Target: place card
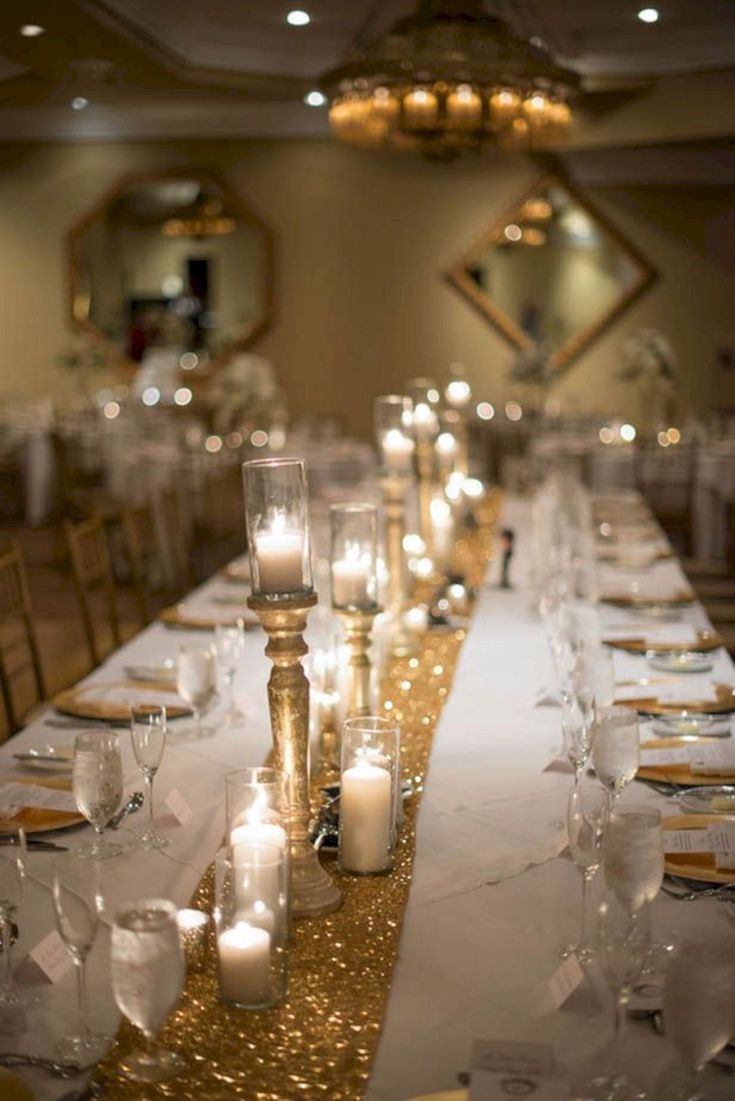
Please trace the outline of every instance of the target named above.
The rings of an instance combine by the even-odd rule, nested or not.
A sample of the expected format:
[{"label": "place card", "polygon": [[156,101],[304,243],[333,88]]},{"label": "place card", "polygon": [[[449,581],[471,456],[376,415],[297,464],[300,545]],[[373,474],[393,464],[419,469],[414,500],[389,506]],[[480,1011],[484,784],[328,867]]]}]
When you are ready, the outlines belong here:
[{"label": "place card", "polygon": [[177,789],[173,789],[166,798],[165,803],[180,825],[186,825],[190,820],[193,814],[192,808],[183,796]]},{"label": "place card", "polygon": [[712,843],[708,829],[680,829],[676,830],[663,830],[664,851],[666,854],[689,853],[703,853],[712,852]]},{"label": "place card", "polygon": [[549,772],[558,773],[566,775],[574,775],[574,769],[570,761],[565,758],[554,758],[544,767],[543,772]]},{"label": "place card", "polygon": [[584,980],[584,972],[576,956],[572,952],[561,964],[554,973],[549,981],[549,992],[555,1008],[559,1009]]},{"label": "place card", "polygon": [[735,821],[731,820],[709,826],[707,831],[711,840],[712,850],[715,854],[715,861],[718,869],[735,869]]},{"label": "place card", "polygon": [[5,808],[18,808],[30,807],[60,811],[70,813],[77,813],[78,809],[72,792],[38,785],[21,783],[12,781],[0,785],[0,807]]},{"label": "place card", "polygon": [[476,1042],[473,1049],[472,1068],[468,1101],[506,1101],[510,1097],[533,1095],[534,1101],[569,1101],[569,1081],[555,1062],[553,1050],[550,1045],[514,1042]]},{"label": "place card", "polygon": [[73,966],[73,961],[56,929],[54,929],[37,944],[29,953],[29,958],[36,964],[51,983],[57,983]]},{"label": "place card", "polygon": [[687,704],[695,700],[702,703],[716,703],[718,699],[716,688],[711,682],[705,686],[690,682],[675,681],[659,685],[658,698],[661,703],[674,704]]},{"label": "place card", "polygon": [[658,700],[660,697],[660,691],[665,685],[649,685],[631,684],[629,685],[620,685],[615,687],[614,696],[616,703],[623,703],[631,701],[644,700]]},{"label": "place card", "polygon": [[697,744],[690,747],[691,757],[691,772],[696,775],[715,775],[735,773],[735,746],[727,741],[723,744]]}]

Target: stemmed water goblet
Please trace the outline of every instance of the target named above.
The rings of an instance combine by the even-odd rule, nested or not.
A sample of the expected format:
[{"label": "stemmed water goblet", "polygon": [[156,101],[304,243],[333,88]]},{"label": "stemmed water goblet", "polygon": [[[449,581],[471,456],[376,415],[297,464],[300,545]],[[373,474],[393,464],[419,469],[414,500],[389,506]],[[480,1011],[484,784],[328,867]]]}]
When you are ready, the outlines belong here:
[{"label": "stemmed water goblet", "polygon": [[615,1020],[613,1041],[606,1054],[607,1071],[594,1077],[578,1093],[588,1101],[636,1101],[645,1097],[645,1092],[625,1074],[625,1042],[627,1027],[627,1008],[631,993],[642,973],[650,950],[650,924],[647,904],[634,914],[626,905],[622,905],[613,894],[604,899],[598,910],[597,931],[597,958],[607,984],[615,998]]},{"label": "stemmed water goblet", "polygon": [[78,1032],[63,1037],[55,1047],[59,1058],[85,1066],[99,1059],[109,1043],[109,1037],[92,1031],[89,1026],[86,978],[86,961],[96,938],[101,898],[99,887],[99,867],[96,861],[80,860],[76,854],[70,853],[56,859],[54,866],[52,888],[53,906],[57,930],[75,966],[77,981],[78,1005],[80,1028]]},{"label": "stemmed water goblet", "polygon": [[137,1082],[159,1082],[175,1077],[185,1069],[185,1060],[176,1053],[163,1049],[156,1042],[157,1033],[178,1001],[184,984],[184,958],[177,920],[177,909],[171,901],[147,898],[125,908],[117,914],[112,930],[111,953],[112,986],[116,1004],[125,1017],[143,1032],[146,1042],[144,1051],[134,1051],[120,1062],[120,1068],[126,1076]]},{"label": "stemmed water goblet", "polygon": [[215,629],[214,645],[219,671],[224,681],[226,705],[223,720],[231,726],[243,717],[234,700],[234,683],[237,670],[244,653],[244,632],[242,619],[235,625],[218,624]]},{"label": "stemmed water goblet", "polygon": [[120,855],[124,850],[122,846],[108,842],[102,836],[107,823],[118,808],[123,795],[123,781],[120,748],[117,734],[107,731],[91,731],[77,734],[75,738],[72,783],[73,794],[79,811],[95,829],[93,843],[78,848],[77,856],[84,858],[104,859]]},{"label": "stemmed water goblet", "polygon": [[589,930],[590,916],[590,887],[602,860],[603,837],[608,815],[607,794],[603,786],[592,784],[580,784],[574,786],[569,796],[567,816],[567,830],[571,855],[582,876],[582,913],[579,944],[575,947],[563,949],[562,956],[575,954],[581,963],[589,963],[595,958],[595,951]]},{"label": "stemmed water goblet", "polygon": [[206,737],[209,731],[202,726],[202,713],[214,697],[216,690],[216,665],[215,656],[211,645],[186,644],[179,647],[177,671],[177,690],[182,699],[191,706],[194,717],[194,726],[190,736],[194,738]]},{"label": "stemmed water goblet", "polygon": [[685,1065],[685,1075],[668,1080],[658,1095],[662,1101],[705,1101],[706,1095],[700,1076],[705,1065],[730,1042],[735,1031],[735,942],[731,935],[684,942],[674,950],[666,972],[663,1000],[663,1015],[666,1032]]},{"label": "stemmed water goblet", "polygon": [[153,781],[161,762],[165,746],[167,734],[166,711],[164,706],[152,704],[131,708],[131,738],[135,759],[146,783],[148,808],[148,826],[138,838],[140,845],[146,849],[161,849],[166,847],[169,843],[167,838],[156,832],[154,825]]},{"label": "stemmed water goblet", "polygon": [[25,870],[26,843],[24,830],[20,827],[14,827],[9,830],[10,843],[7,847],[7,855],[0,856],[0,922],[2,926],[2,975],[0,979],[0,1008],[4,1006],[23,1006],[28,1004],[29,998],[14,986],[12,972],[13,919],[16,915],[22,900]]},{"label": "stemmed water goblet", "polygon": [[638,718],[635,711],[627,707],[613,706],[596,709],[592,740],[592,759],[597,777],[608,790],[611,811],[617,798],[636,776],[640,760],[640,747]]},{"label": "stemmed water goblet", "polygon": [[645,904],[652,904],[661,888],[664,872],[664,856],[661,814],[658,809],[648,806],[629,805],[615,810],[611,813],[604,839],[603,849],[605,882],[620,904],[628,908],[632,915],[637,914]]}]

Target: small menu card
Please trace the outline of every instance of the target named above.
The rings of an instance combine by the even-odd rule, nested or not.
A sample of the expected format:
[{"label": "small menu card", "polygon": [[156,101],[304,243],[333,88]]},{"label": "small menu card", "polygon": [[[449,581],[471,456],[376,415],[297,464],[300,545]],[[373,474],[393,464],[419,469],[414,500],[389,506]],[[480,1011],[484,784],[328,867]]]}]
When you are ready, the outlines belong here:
[{"label": "small menu card", "polygon": [[693,774],[704,775],[714,775],[735,773],[735,745],[730,740],[719,744],[695,744],[691,746],[691,770]]},{"label": "small menu card", "polygon": [[569,1101],[569,1080],[555,1062],[553,1049],[550,1045],[529,1043],[479,1041],[474,1044],[469,1095],[469,1101],[506,1101],[510,1098],[533,1096],[534,1101]]},{"label": "small menu card", "polygon": [[29,957],[36,964],[51,983],[56,983],[73,967],[73,961],[58,932],[55,928],[41,940],[29,953]]}]

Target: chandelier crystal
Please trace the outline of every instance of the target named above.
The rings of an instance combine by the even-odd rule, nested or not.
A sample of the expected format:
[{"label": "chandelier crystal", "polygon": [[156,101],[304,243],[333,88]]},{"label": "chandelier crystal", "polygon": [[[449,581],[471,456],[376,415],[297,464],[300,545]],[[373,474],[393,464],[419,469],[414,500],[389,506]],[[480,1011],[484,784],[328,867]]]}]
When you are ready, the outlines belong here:
[{"label": "chandelier crystal", "polygon": [[358,51],[349,62],[324,74],[320,83],[330,102],[329,115],[331,130],[338,139],[369,148],[387,147],[414,152],[432,160],[447,160],[494,145],[504,148],[545,148],[562,142],[572,120],[569,97],[580,84],[577,74],[558,65],[543,47],[515,36],[502,20],[484,12],[482,0],[420,0],[416,14],[399,20],[386,34]]}]

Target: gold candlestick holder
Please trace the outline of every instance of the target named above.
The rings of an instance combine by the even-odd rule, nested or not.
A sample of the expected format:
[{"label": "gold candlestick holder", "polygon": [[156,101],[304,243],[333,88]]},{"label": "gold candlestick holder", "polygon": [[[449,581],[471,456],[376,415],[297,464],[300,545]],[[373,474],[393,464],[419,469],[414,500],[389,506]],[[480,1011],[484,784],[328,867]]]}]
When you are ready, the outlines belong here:
[{"label": "gold candlestick holder", "polygon": [[377,605],[369,610],[346,610],[338,612],[343,622],[346,642],[349,650],[349,674],[348,703],[345,714],[349,719],[373,714],[370,692],[370,683],[372,667],[369,654],[373,624],[376,616],[383,610]]},{"label": "gold candlestick holder", "polygon": [[308,651],[303,635],[309,610],[317,603],[316,593],[273,600],[257,596],[248,597],[248,605],[257,615],[269,638],[265,652],[273,664],[268,684],[268,695],[274,750],[274,767],[287,776],[291,867],[292,913],[297,917],[328,913],[339,907],[341,900],[340,893],[321,865],[309,837],[310,812],[308,762],[309,709],[309,683],[300,661]]},{"label": "gold candlestick holder", "polygon": [[433,561],[433,536],[431,512],[431,505],[434,489],[434,447],[432,439],[418,439],[416,450],[418,481],[420,533],[425,545],[425,555]]},{"label": "gold candlestick holder", "polygon": [[405,557],[403,543],[406,532],[405,514],[406,510],[406,496],[411,480],[408,475],[390,472],[382,476],[381,482],[386,520],[386,541],[388,576],[388,607],[393,619],[391,654],[397,657],[408,656],[415,650],[413,639],[403,623],[403,612],[407,594]]}]

